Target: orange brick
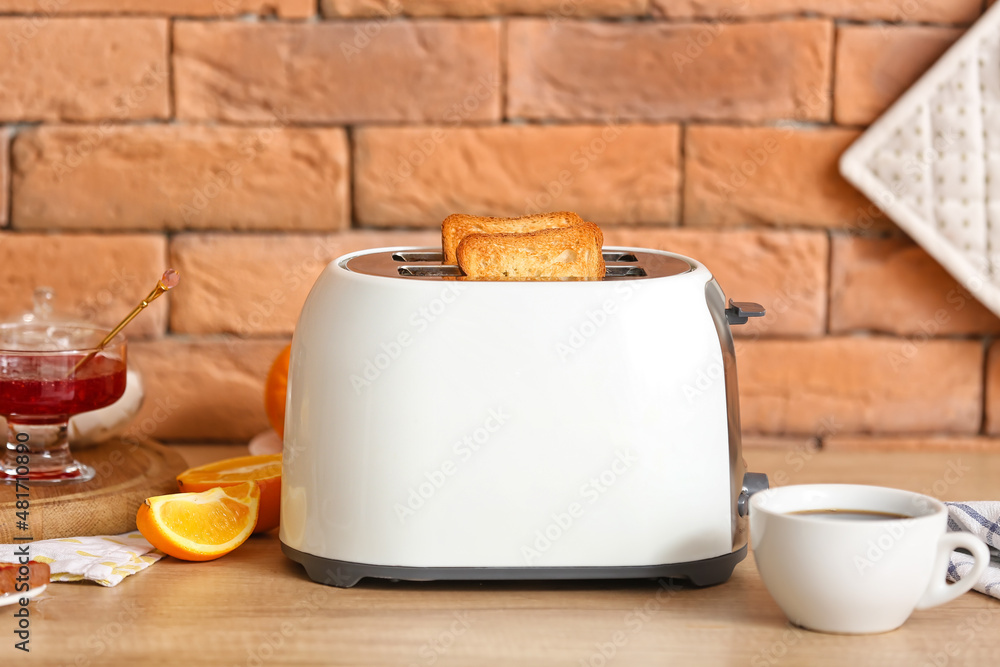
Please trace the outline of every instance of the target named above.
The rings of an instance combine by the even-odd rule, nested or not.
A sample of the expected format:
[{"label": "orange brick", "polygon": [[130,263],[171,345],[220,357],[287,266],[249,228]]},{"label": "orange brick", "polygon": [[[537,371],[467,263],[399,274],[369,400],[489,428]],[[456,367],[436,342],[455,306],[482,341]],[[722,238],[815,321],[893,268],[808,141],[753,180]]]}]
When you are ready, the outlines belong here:
[{"label": "orange brick", "polygon": [[307,129],[286,127],[280,119],[269,125],[251,128],[199,127],[170,125],[142,126],[43,127],[21,132],[13,145],[13,226],[22,229],[235,229],[334,230],[349,226],[347,143],[343,129]]},{"label": "orange brick", "polygon": [[835,97],[834,114],[836,122],[843,124],[867,124],[873,121],[920,77],[964,31],[958,29],[934,27],[844,26],[838,29],[835,77]]},{"label": "orange brick", "polygon": [[245,441],[269,427],[264,410],[263,399],[264,382],[271,364],[288,340],[190,339],[166,338],[158,341],[142,342],[130,346],[130,357],[142,374],[145,391],[144,403],[131,428],[130,435],[143,435],[162,440]]},{"label": "orange brick", "polygon": [[0,127],[0,227],[6,227],[8,222],[8,194],[10,187],[9,183],[10,179],[9,172],[9,136],[6,129]]},{"label": "orange brick", "polygon": [[830,327],[833,332],[868,330],[918,337],[961,334],[1000,333],[1000,319],[984,307],[921,248],[905,238],[862,238],[836,236],[832,246],[830,305]]},{"label": "orange brick", "polygon": [[674,24],[659,22],[608,23],[525,19],[508,22],[508,117],[575,120],[612,118],[645,119],[726,119],[760,121],[783,118],[824,121],[830,118],[829,82],[831,66],[832,24],[822,20],[798,20],[760,23],[716,24]]},{"label": "orange brick", "polygon": [[505,126],[474,128],[360,128],[355,135],[355,203],[357,219],[365,225],[438,226],[447,215],[457,212],[504,216],[551,210],[572,210],[597,223],[676,223],[679,198],[679,131],[676,125],[605,125],[575,126]]},{"label": "orange brick", "polygon": [[[57,319],[87,322],[106,329],[115,326],[156,285],[156,281],[167,267],[166,240],[158,235],[138,235],[21,234],[6,232],[0,234],[0,265],[3,269],[4,289],[0,291],[0,321],[11,321],[32,310],[33,289],[43,285],[55,290],[53,314]],[[172,293],[153,302],[128,327],[125,334],[131,338],[163,335],[166,329],[168,303]]]},{"label": "orange brick", "polygon": [[65,14],[122,14],[220,17],[247,14],[267,15],[276,14],[283,18],[306,18],[316,14],[316,0],[197,0],[0,0],[0,13],[30,13],[46,16]]},{"label": "orange brick", "polygon": [[104,119],[123,120],[169,117],[168,25],[166,20],[110,18],[93,19],[59,18],[38,17],[0,18],[0,121],[88,121]]},{"label": "orange brick", "polygon": [[173,332],[198,334],[224,332],[246,337],[289,335],[293,332],[300,310],[311,287],[326,264],[346,253],[369,248],[400,246],[440,246],[440,232],[385,232],[363,231],[331,235],[186,234],[173,238],[171,244],[172,263],[184,274],[187,289],[174,293],[171,312],[171,328]]},{"label": "orange brick", "polygon": [[652,0],[653,14],[673,18],[712,18],[725,20],[748,17],[763,17],[806,14],[858,20],[880,20],[896,22],[972,23],[982,12],[981,0]]},{"label": "orange brick", "polygon": [[484,21],[402,21],[317,23],[299,24],[227,22],[176,22],[174,33],[174,56],[177,114],[181,118],[253,122],[271,119],[276,112],[297,122],[405,121],[454,123],[500,119],[499,23]]},{"label": "orange brick", "polygon": [[983,347],[979,340],[914,340],[895,338],[828,337],[814,340],[779,340],[737,341],[742,426],[745,431],[769,434],[816,434],[824,437],[856,433],[901,434],[939,433],[944,434],[978,434],[982,412],[983,380]]},{"label": "orange brick", "polygon": [[506,15],[544,15],[554,20],[562,18],[642,16],[648,13],[649,0],[589,0],[585,2],[577,0],[463,0],[319,0],[324,16],[334,18],[341,17],[446,16],[468,17]]},{"label": "orange brick", "polygon": [[605,244],[666,250],[691,257],[705,264],[712,272],[729,299],[762,303],[768,311],[764,318],[751,318],[746,325],[733,326],[733,334],[739,336],[820,335],[826,330],[828,243],[826,233],[809,231],[653,229],[647,228],[609,228],[605,229]]},{"label": "orange brick", "polygon": [[[685,167],[684,224],[703,226],[723,226],[753,224],[863,227],[869,210],[876,219],[881,217],[876,208],[840,176],[837,164],[840,155],[858,135],[856,131],[836,128],[798,129],[790,127],[741,127],[692,125],[687,128],[685,139]],[[875,223],[884,228],[885,222]]]},{"label": "orange brick", "polygon": [[987,360],[985,389],[986,399],[985,432],[991,435],[1000,435],[1000,341],[995,341],[989,346]]}]

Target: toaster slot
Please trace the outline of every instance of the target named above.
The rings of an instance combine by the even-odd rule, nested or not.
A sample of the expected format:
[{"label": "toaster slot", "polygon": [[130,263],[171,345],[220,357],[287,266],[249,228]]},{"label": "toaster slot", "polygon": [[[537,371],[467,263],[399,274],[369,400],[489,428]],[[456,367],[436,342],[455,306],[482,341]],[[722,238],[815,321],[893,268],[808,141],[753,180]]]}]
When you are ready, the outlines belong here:
[{"label": "toaster slot", "polygon": [[459,267],[455,265],[439,265],[413,266],[402,266],[398,267],[398,275],[406,277],[420,277],[424,278],[443,277],[458,277],[464,275]]},{"label": "toaster slot", "polygon": [[[439,263],[443,260],[443,256],[441,252],[429,251],[403,251],[401,252],[396,252],[392,254],[392,259],[397,262],[411,263],[412,262],[435,262]],[[400,274],[403,275],[412,275],[410,274]]]},{"label": "toaster slot", "polygon": [[[405,277],[428,278],[459,277],[464,275],[459,267],[454,265],[446,265],[430,264],[425,266],[415,265],[408,265],[397,267],[398,275]],[[635,266],[606,265],[605,278],[643,277],[647,275],[643,268]]]},{"label": "toaster slot", "polygon": [[[626,252],[610,251],[605,251],[602,253],[605,262],[637,262],[638,260],[635,254]],[[645,275],[644,273],[640,275]]]},{"label": "toaster slot", "polygon": [[[411,263],[412,262],[441,262],[443,258],[442,253],[431,251],[401,251],[392,254],[392,259],[397,262]],[[621,262],[634,263],[638,261],[635,254],[626,252],[610,251],[604,251],[602,256],[606,262]]]},{"label": "toaster slot", "polygon": [[606,267],[605,278],[632,277],[641,277],[647,275],[643,268],[636,266],[621,266],[607,265]]},{"label": "toaster slot", "polygon": [[[353,272],[387,278],[429,280],[451,280],[464,277],[458,265],[444,265],[442,251],[436,247],[414,247],[352,253],[344,257],[340,263],[341,268]],[[669,277],[686,273],[696,269],[697,265],[682,257],[667,252],[625,247],[609,247],[601,250],[606,267],[604,280],[622,281]]]}]

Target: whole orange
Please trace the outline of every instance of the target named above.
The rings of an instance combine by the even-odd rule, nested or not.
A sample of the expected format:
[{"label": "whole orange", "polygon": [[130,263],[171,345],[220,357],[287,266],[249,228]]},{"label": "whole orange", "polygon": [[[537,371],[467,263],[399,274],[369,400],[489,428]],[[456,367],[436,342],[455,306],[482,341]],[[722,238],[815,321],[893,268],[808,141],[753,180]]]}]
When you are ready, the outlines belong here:
[{"label": "whole orange", "polygon": [[202,492],[217,487],[227,487],[253,481],[259,486],[260,492],[259,511],[253,533],[267,532],[279,525],[280,517],[281,483],[281,454],[272,454],[232,458],[188,469],[176,477],[180,492]]},{"label": "whole orange", "polygon": [[269,422],[273,429],[278,433],[279,437],[283,438],[286,403],[287,385],[289,368],[291,345],[289,344],[281,351],[272,364],[266,380],[264,394],[266,414]]}]

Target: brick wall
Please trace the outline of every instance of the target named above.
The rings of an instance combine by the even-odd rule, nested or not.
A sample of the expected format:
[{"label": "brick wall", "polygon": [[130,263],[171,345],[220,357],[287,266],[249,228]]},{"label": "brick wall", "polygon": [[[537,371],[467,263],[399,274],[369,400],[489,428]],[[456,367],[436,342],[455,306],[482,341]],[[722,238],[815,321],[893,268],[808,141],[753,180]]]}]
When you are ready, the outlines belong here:
[{"label": "brick wall", "polygon": [[35,0],[0,0],[0,316],[26,311],[34,284],[53,285],[65,313],[110,325],[147,291],[167,264],[183,271],[183,285],[134,324],[132,354],[144,372],[149,394],[140,425],[164,440],[246,439],[266,427],[260,390],[269,362],[288,339],[309,286],[326,262],[344,252],[380,245],[437,243],[435,228],[446,214],[459,211],[512,215],[535,210],[572,209],[604,226],[608,243],[664,248],[695,256],[712,267],[729,296],[765,303],[769,316],[738,330],[743,422],[754,443],[821,438],[825,444],[925,446],[941,441],[983,444],[981,436],[1000,433],[1000,322],[837,175],[839,154],[985,10],[982,0]]}]

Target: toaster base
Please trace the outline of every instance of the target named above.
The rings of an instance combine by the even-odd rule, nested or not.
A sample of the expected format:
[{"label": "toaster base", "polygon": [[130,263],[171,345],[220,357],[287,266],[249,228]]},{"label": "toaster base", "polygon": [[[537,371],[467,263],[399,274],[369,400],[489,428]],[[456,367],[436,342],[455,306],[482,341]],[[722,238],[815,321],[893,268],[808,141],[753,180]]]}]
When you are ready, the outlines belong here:
[{"label": "toaster base", "polygon": [[728,554],[707,559],[682,563],[640,566],[556,567],[418,567],[376,565],[327,559],[302,552],[281,543],[282,552],[291,559],[303,565],[309,577],[315,582],[342,588],[351,588],[364,578],[374,578],[411,581],[555,580],[683,578],[700,587],[718,585],[729,579],[736,565],[747,556],[747,546]]}]

